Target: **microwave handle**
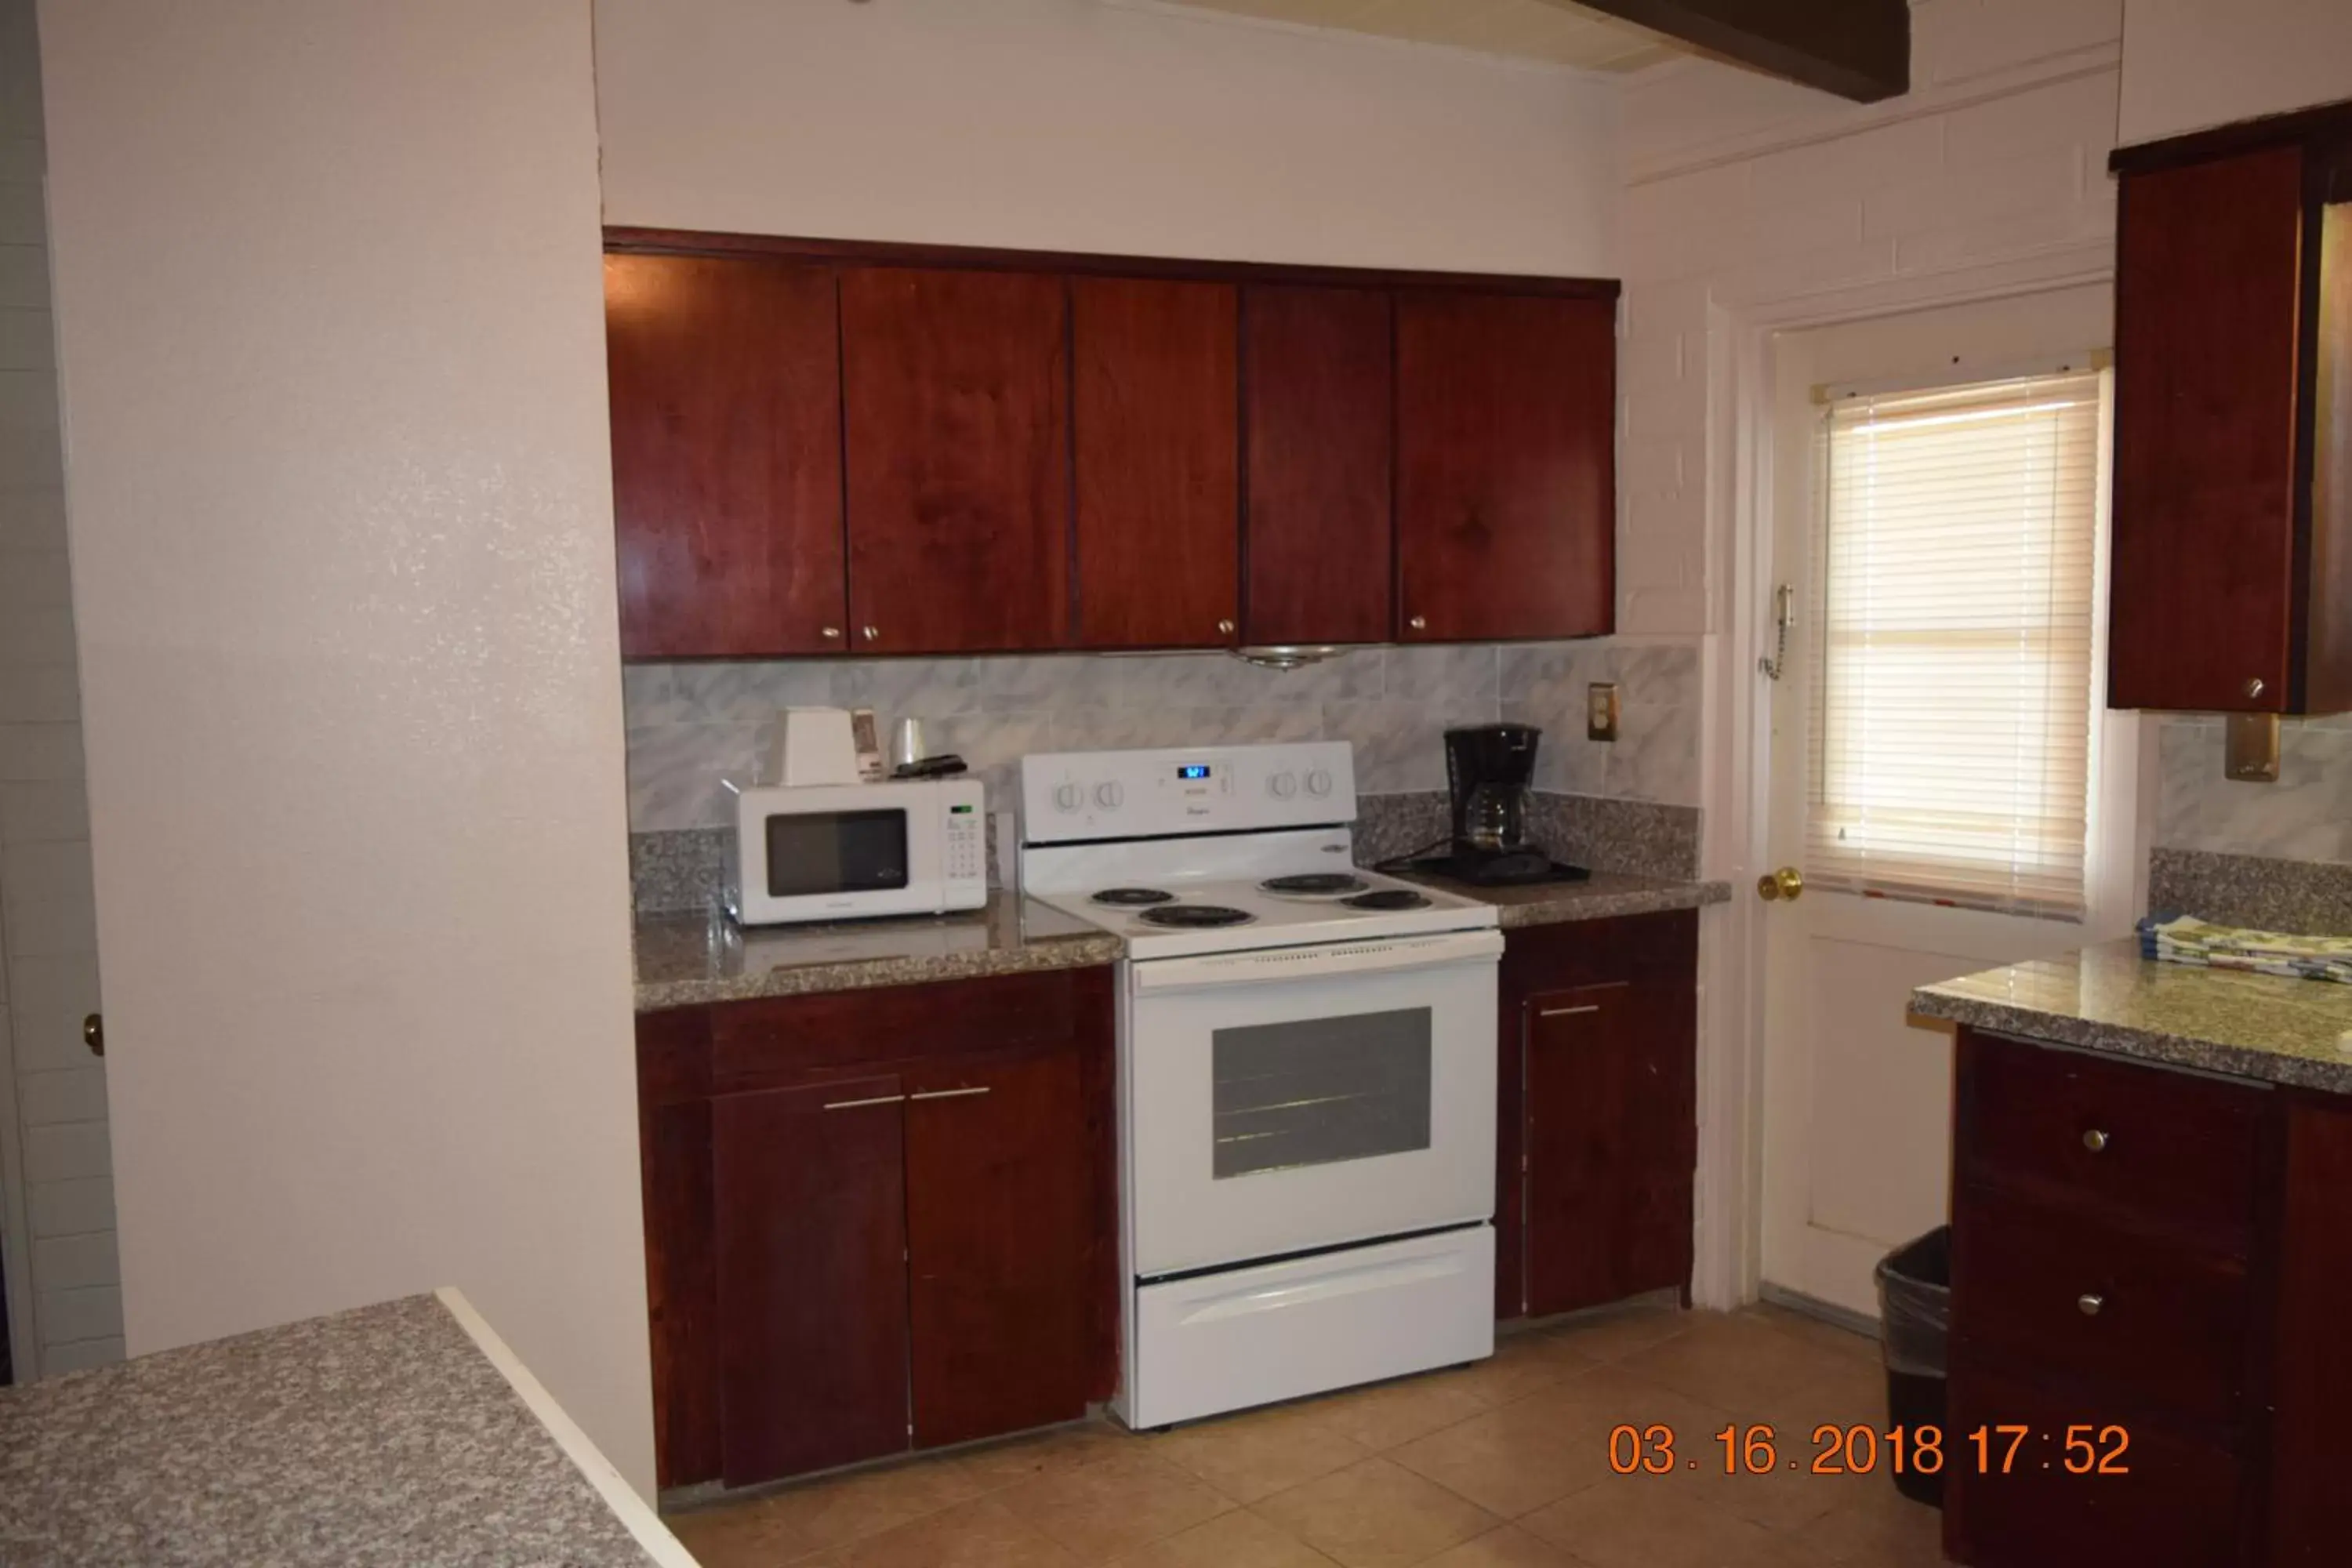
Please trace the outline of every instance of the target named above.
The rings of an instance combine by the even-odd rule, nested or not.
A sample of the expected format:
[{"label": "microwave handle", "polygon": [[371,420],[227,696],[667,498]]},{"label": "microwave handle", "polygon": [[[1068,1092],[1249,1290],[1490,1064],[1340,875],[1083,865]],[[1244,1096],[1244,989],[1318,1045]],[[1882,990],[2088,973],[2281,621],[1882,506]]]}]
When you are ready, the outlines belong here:
[{"label": "microwave handle", "polygon": [[1141,961],[1131,964],[1132,984],[1137,994],[1157,994],[1216,987],[1274,984],[1339,975],[1397,972],[1476,962],[1498,963],[1505,944],[1499,930],[1486,930],[1349,943],[1263,950],[1196,958]]}]

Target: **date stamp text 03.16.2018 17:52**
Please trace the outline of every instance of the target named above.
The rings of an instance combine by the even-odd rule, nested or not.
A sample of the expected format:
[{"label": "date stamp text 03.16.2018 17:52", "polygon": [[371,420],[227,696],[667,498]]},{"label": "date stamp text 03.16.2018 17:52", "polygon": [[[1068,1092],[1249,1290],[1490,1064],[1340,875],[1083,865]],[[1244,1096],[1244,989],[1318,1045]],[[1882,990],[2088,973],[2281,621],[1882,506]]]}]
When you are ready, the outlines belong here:
[{"label": "date stamp text 03.16.2018 17:52", "polygon": [[1678,1450],[1676,1430],[1667,1424],[1618,1424],[1608,1437],[1610,1468],[1617,1475],[1660,1477],[1720,1466],[1720,1474],[1760,1477],[1793,1473],[1864,1475],[1887,1468],[1895,1474],[1937,1475],[1948,1464],[1971,1468],[1979,1475],[2002,1475],[2036,1468],[2087,1477],[2128,1474],[2129,1433],[2118,1424],[2086,1423],[2044,1431],[2024,1425],[1986,1425],[1955,1436],[1949,1446],[1943,1429],[1934,1426],[1877,1427],[1824,1423],[1812,1428],[1808,1444],[1786,1453],[1780,1435],[1770,1424],[1730,1425],[1700,1439],[1697,1455]]}]

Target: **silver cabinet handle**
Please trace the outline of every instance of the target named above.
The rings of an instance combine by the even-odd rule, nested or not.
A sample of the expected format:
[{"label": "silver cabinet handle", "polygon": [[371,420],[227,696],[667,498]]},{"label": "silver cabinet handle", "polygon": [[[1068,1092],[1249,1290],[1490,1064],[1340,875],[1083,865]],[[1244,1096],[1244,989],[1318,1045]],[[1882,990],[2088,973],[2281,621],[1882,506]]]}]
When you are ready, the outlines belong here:
[{"label": "silver cabinet handle", "polygon": [[1232,635],[1236,629],[1235,622],[1230,619],[1222,619],[1217,622],[1216,629],[1222,635]]},{"label": "silver cabinet handle", "polygon": [[910,1097],[904,1094],[882,1096],[824,1103],[821,1109],[828,1111],[889,1104],[900,1103]]},{"label": "silver cabinet handle", "polygon": [[834,626],[828,626],[821,628],[821,637],[826,640],[838,640],[841,635],[840,628]]},{"label": "silver cabinet handle", "polygon": [[2082,1137],[2083,1147],[2094,1153],[2103,1152],[2110,1144],[2110,1136],[2102,1130],[2093,1129],[2084,1131]]},{"label": "silver cabinet handle", "polygon": [[2245,694],[2250,699],[2256,699],[2262,696],[2266,688],[2265,681],[2260,678],[2250,678],[2245,684]]},{"label": "silver cabinet handle", "polygon": [[906,1097],[913,1101],[933,1100],[984,1095],[990,1092],[992,1086],[980,1086],[941,1090],[918,1092]]},{"label": "silver cabinet handle", "polygon": [[2104,1295],[2096,1293],[2084,1293],[2079,1297],[2077,1302],[2078,1309],[2085,1317],[2094,1317],[2099,1314],[2105,1304]]},{"label": "silver cabinet handle", "polygon": [[1595,1004],[1541,1009],[1538,1015],[1541,1018],[1597,1013],[1601,1010],[1601,1005]]},{"label": "silver cabinet handle", "polygon": [[1426,617],[1422,616],[1415,616],[1409,618],[1408,625],[1411,629],[1418,631],[1426,629],[1428,625]]},{"label": "silver cabinet handle", "polygon": [[865,640],[871,641],[878,639],[879,632],[877,627],[870,625],[862,627],[861,635]]}]

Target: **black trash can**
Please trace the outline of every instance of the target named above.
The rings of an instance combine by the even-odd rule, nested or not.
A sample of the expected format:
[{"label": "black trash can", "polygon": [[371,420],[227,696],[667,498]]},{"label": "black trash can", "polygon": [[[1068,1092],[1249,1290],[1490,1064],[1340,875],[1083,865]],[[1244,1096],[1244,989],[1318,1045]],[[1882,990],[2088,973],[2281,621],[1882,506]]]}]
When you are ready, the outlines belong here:
[{"label": "black trash can", "polygon": [[[1887,1379],[1890,1424],[1914,1430],[1927,1425],[1944,1430],[1947,1413],[1947,1360],[1950,1304],[1950,1227],[1946,1225],[1888,1254],[1874,1268],[1881,1307],[1883,1352]],[[1943,1473],[1922,1474],[1908,1467],[1892,1478],[1900,1493],[1915,1500],[1941,1507]],[[1943,1448],[1948,1460],[1954,1448],[1946,1431]]]}]

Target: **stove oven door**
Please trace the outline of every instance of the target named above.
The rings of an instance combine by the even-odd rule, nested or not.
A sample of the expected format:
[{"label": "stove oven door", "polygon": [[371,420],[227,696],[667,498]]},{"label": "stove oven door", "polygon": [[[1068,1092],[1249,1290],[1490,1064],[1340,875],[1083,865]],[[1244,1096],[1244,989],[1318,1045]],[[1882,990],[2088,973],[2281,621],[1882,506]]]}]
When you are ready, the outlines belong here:
[{"label": "stove oven door", "polygon": [[1487,930],[1131,963],[1123,1066],[1127,1213],[1135,1273],[1145,1279],[1484,1220],[1494,1214],[1498,931]]}]

